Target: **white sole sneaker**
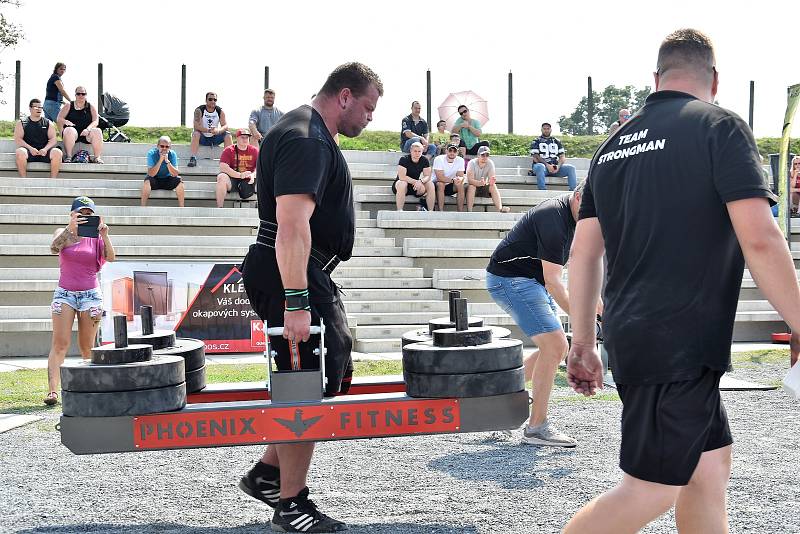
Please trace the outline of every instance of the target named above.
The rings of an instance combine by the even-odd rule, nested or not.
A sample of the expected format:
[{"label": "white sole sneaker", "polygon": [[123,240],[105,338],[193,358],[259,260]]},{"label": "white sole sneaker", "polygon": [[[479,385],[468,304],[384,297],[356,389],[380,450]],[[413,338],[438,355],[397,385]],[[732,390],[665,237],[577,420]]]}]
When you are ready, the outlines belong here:
[{"label": "white sole sneaker", "polygon": [[573,448],[577,446],[576,442],[557,441],[553,441],[542,439],[535,437],[531,436],[527,436],[523,434],[522,443],[530,445],[541,446],[547,446],[567,448]]}]

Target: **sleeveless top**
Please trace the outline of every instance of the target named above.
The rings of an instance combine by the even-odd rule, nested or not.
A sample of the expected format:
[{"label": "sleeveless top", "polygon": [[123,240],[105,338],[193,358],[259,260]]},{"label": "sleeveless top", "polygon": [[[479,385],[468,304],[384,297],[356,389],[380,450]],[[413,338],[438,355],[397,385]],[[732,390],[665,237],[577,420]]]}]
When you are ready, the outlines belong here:
[{"label": "sleeveless top", "polygon": [[83,109],[79,110],[75,109],[75,105],[74,102],[66,105],[69,106],[69,111],[66,116],[65,119],[70,121],[75,124],[75,127],[79,135],[92,121],[91,106],[87,101]]},{"label": "sleeveless top", "polygon": [[[215,106],[214,110],[209,113],[205,105],[197,107],[197,109],[201,111],[202,115],[201,121],[203,126],[209,128],[216,128],[220,123],[220,114],[222,110],[219,106]],[[207,132],[202,132],[203,135],[207,137],[213,137],[214,134]]]},{"label": "sleeveless top", "polygon": [[42,149],[48,144],[48,133],[50,122],[46,117],[42,116],[39,121],[32,121],[30,117],[28,117],[22,120],[23,132],[23,141],[37,149]]}]

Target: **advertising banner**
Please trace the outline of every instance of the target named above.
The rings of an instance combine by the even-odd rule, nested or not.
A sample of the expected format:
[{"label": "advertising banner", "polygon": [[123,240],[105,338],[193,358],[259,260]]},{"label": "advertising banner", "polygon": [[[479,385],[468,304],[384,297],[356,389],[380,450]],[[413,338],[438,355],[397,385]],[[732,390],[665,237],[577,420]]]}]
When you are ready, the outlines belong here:
[{"label": "advertising banner", "polygon": [[141,331],[140,306],[152,305],[156,330],[174,330],[177,337],[194,338],[204,341],[206,353],[263,352],[265,342],[262,322],[251,308],[241,278],[238,264],[225,263],[111,262],[105,265],[100,274],[100,282],[104,298],[104,308],[108,311],[101,325],[102,343],[113,342],[113,315],[121,314],[127,316],[129,333]]}]

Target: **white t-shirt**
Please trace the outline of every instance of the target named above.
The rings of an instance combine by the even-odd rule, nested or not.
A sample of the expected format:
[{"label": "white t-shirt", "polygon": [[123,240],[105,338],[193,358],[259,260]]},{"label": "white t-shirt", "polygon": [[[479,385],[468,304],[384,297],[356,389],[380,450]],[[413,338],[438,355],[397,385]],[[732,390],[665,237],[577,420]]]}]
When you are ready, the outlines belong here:
[{"label": "white t-shirt", "polygon": [[447,155],[443,154],[435,157],[433,164],[433,175],[434,183],[436,180],[436,170],[440,170],[443,171],[445,177],[450,179],[456,176],[458,171],[464,172],[465,168],[465,163],[463,158],[458,155],[452,163],[447,160]]}]

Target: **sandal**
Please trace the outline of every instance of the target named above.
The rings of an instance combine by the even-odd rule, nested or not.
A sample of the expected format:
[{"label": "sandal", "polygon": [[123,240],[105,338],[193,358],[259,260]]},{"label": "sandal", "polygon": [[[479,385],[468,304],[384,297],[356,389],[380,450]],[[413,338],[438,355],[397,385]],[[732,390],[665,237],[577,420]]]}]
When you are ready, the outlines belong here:
[{"label": "sandal", "polygon": [[502,213],[509,213],[511,211],[509,207],[505,206],[498,210]]},{"label": "sandal", "polygon": [[44,404],[48,406],[52,406],[58,403],[58,393],[54,391],[51,391],[43,400]]}]

